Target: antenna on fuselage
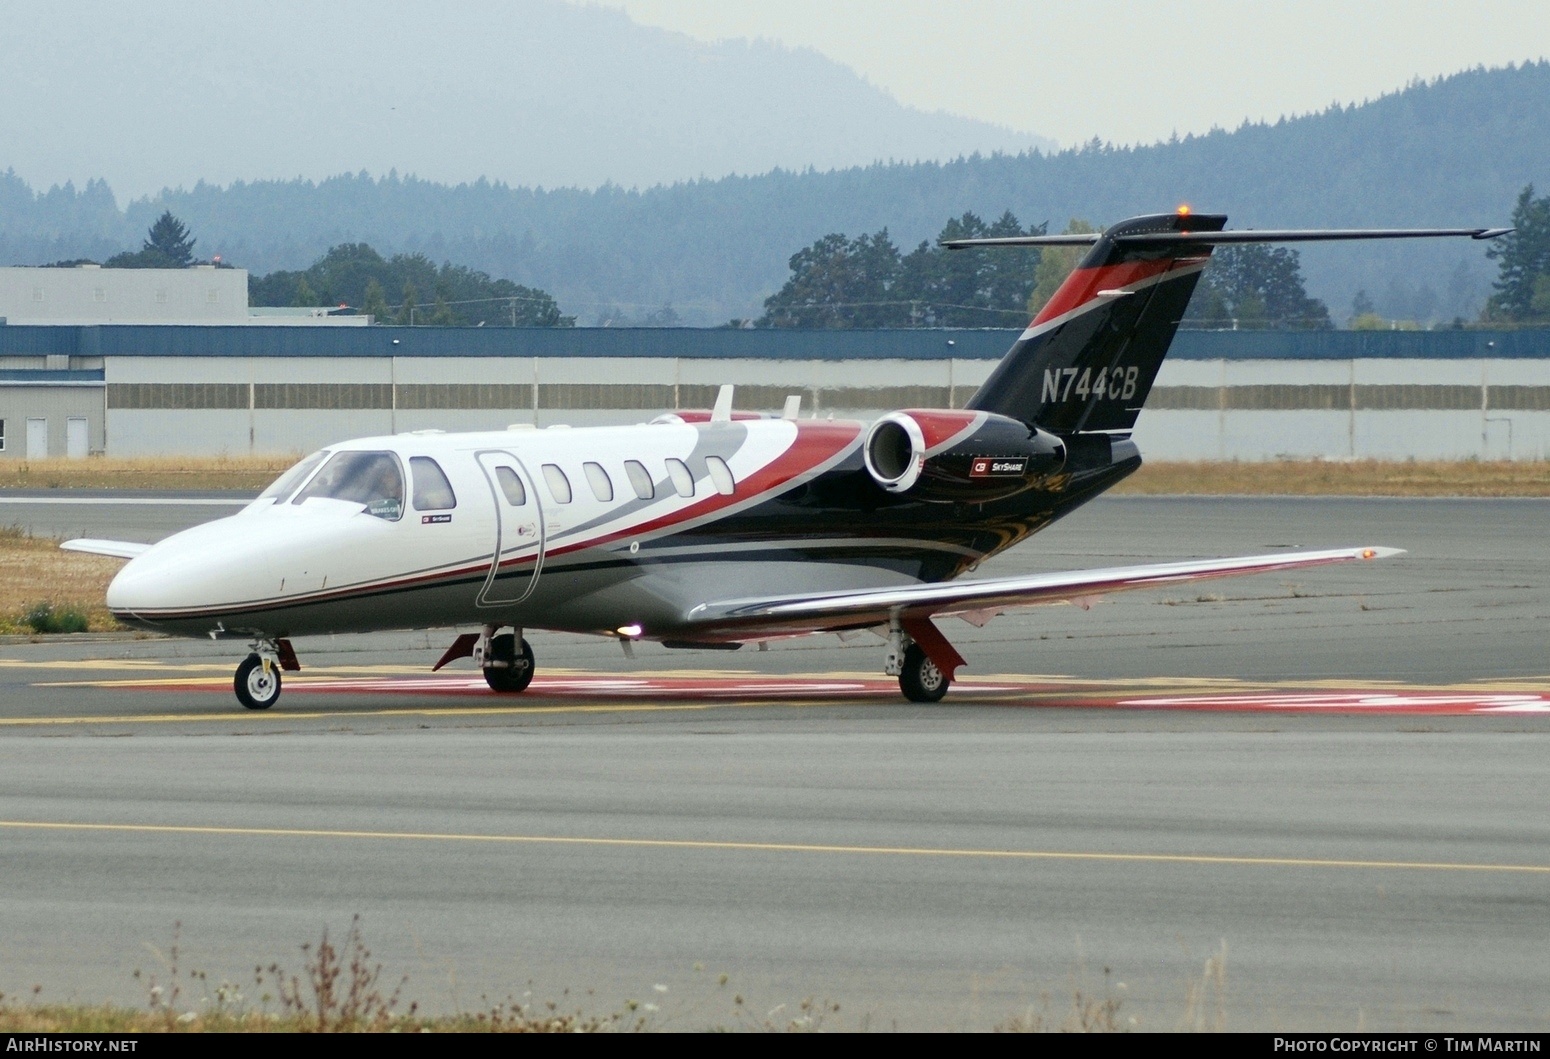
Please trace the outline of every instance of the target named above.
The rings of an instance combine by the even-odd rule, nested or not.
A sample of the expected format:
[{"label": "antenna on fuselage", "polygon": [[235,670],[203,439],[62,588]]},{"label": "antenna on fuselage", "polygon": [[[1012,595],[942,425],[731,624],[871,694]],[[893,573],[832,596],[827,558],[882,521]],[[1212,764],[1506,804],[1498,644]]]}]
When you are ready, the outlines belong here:
[{"label": "antenna on fuselage", "polygon": [[733,384],[721,384],[710,418],[710,422],[730,422],[733,402],[734,388]]},{"label": "antenna on fuselage", "polygon": [[798,420],[802,401],[801,395],[790,395],[786,397],[781,417],[782,419],[793,421]]}]

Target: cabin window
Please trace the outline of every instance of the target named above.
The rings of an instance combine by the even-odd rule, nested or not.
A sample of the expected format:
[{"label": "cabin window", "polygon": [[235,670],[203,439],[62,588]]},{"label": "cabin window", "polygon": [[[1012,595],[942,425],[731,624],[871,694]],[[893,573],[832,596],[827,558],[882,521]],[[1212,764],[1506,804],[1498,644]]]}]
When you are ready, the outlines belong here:
[{"label": "cabin window", "polygon": [[624,466],[629,480],[638,498],[642,500],[652,500],[655,494],[653,480],[643,464],[634,460],[626,460]]},{"label": "cabin window", "polygon": [[674,458],[668,458],[665,462],[668,473],[677,494],[681,497],[692,497],[694,493],[694,481],[692,476],[684,462]]},{"label": "cabin window", "polygon": [[732,495],[735,490],[735,480],[730,469],[723,459],[715,456],[706,456],[705,461],[710,480],[720,495]]},{"label": "cabin window", "polygon": [[404,488],[403,478],[397,458],[389,452],[342,452],[334,455],[291,502],[299,505],[312,498],[333,499],[362,505],[368,514],[388,520],[396,520],[402,515]]},{"label": "cabin window", "polygon": [[599,464],[595,462],[587,462],[583,464],[583,469],[592,491],[597,500],[605,503],[613,501],[614,491],[613,485],[605,469]]},{"label": "cabin window", "polygon": [[[312,472],[329,454],[327,449],[310,455],[286,471],[261,493],[257,499],[270,499],[277,503],[283,502]],[[0,435],[3,435],[3,423],[0,423]],[[3,436],[0,436],[0,448],[3,448]]]},{"label": "cabin window", "polygon": [[427,457],[412,457],[410,461],[414,482],[413,504],[417,511],[448,510],[456,507],[455,495],[449,481],[436,461]]},{"label": "cabin window", "polygon": [[498,484],[507,501],[511,506],[518,507],[526,504],[526,495],[524,486],[521,480],[514,470],[508,467],[500,466],[495,469],[495,473]]},{"label": "cabin window", "polygon": [[568,479],[561,468],[554,464],[542,464],[542,471],[546,482],[552,495],[557,503],[566,504],[572,501],[572,490]]}]

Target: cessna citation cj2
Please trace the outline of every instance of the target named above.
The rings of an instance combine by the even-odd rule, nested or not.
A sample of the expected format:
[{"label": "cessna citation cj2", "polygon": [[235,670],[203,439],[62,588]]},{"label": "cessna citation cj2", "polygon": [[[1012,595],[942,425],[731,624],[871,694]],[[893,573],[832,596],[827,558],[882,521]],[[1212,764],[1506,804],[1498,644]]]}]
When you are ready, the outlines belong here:
[{"label": "cessna citation cj2", "polygon": [[408,434],[347,441],[306,457],[240,512],[149,545],[97,540],[66,541],[64,548],[130,559],[108,588],[107,604],[119,621],[164,633],[251,640],[251,652],[235,672],[235,695],[251,710],[273,706],[281,693],[281,672],[300,669],[289,638],[310,634],[464,626],[435,667],[470,656],[495,692],[521,693],[535,674],[528,629],[565,630],[688,648],[725,648],[811,633],[874,629],[886,639],[884,667],[911,701],[941,700],[963,659],[933,622],[950,615],[980,626],[1008,608],[1092,599],[1123,590],[1383,557],[1397,549],[1357,547],[990,579],[961,578],[981,562],[1053,523],[1139,468],[1142,459],[1129,436],[1213,247],[1224,244],[1437,236],[1496,237],[1503,229],[1224,231],[1226,217],[1181,211],[1121,221],[1100,234],[963,240],[948,247],[1091,244],[1091,250],[963,409],[897,410],[872,423],[798,420],[795,398],[780,418],[733,412],[731,387],[724,387],[713,411],[668,413],[645,425],[564,430]]}]

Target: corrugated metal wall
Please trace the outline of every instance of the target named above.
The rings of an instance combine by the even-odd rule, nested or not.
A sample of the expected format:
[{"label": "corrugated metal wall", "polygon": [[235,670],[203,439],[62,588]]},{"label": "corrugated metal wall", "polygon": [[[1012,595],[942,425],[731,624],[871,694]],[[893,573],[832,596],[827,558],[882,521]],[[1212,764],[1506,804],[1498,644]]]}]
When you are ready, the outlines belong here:
[{"label": "corrugated metal wall", "polygon": [[[515,330],[428,328],[337,329],[153,327],[0,327],[0,410],[15,423],[43,402],[42,377],[76,380],[70,407],[92,403],[92,446],[125,455],[176,452],[298,452],[350,437],[420,429],[491,429],[517,423],[584,425],[643,421],[666,409],[709,408],[721,383],[736,384],[738,408],[776,412],[789,394],[801,395],[804,415],[869,418],[899,407],[963,406],[1017,335],[1006,331],[737,331],[650,329]],[[1550,331],[1458,332],[1187,332],[1180,335],[1137,427],[1137,442],[1154,459],[1262,459],[1282,456],[1413,458],[1550,458]]]}]

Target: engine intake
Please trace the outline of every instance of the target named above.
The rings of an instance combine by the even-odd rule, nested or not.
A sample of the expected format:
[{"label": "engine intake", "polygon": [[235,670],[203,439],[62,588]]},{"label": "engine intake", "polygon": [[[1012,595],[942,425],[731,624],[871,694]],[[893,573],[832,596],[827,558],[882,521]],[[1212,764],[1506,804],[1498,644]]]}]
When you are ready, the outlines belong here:
[{"label": "engine intake", "polygon": [[863,445],[863,461],[870,476],[884,491],[919,501],[983,503],[1011,496],[1036,486],[1063,468],[1066,453],[1064,443],[1053,435],[1011,418],[988,413],[950,410],[909,410],[887,414],[871,426]]}]

